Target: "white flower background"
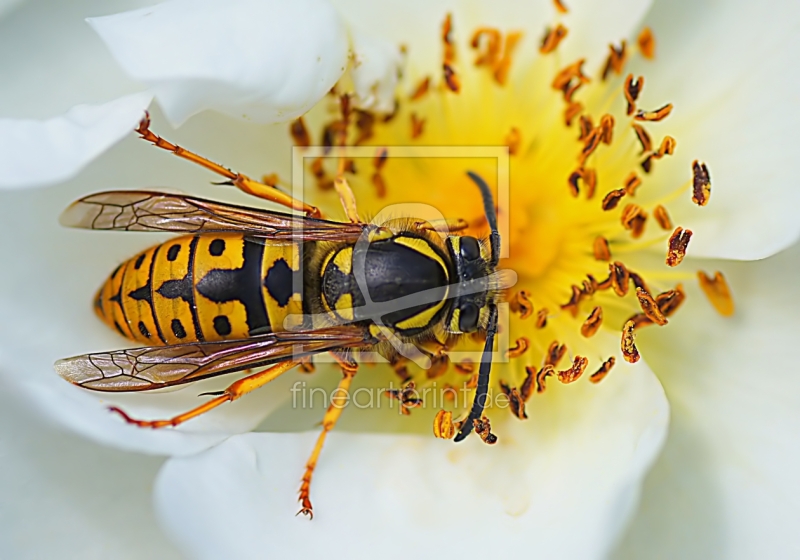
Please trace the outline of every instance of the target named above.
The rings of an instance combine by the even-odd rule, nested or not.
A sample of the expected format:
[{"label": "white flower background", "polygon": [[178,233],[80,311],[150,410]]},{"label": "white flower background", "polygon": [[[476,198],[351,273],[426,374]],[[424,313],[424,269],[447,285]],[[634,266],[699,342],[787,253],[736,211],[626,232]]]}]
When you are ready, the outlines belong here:
[{"label": "white flower background", "polygon": [[[153,2],[125,0],[0,0],[0,186],[12,187],[0,197],[0,558],[284,557],[289,555],[370,556],[512,554],[548,558],[784,558],[800,556],[800,537],[794,526],[800,509],[800,370],[793,352],[800,337],[800,256],[796,156],[800,79],[789,71],[800,52],[800,8],[788,0],[761,7],[746,1],[571,1],[570,32],[593,52],[647,24],[655,29],[659,57],[647,80],[684,108],[680,141],[708,154],[720,202],[705,224],[704,256],[761,261],[711,261],[705,269],[723,269],[736,297],[737,316],[723,320],[695,293],[691,312],[677,314],[663,333],[642,332],[638,343],[658,377],[642,366],[632,376],[615,371],[578,414],[567,405],[534,413],[531,424],[568,419],[558,438],[547,438],[525,425],[508,434],[512,445],[492,450],[470,440],[456,450],[429,436],[361,433],[355,416],[329,438],[312,491],[321,515],[311,523],[293,516],[297,483],[316,433],[247,433],[280,405],[293,376],[195,422],[187,431],[141,431],[109,418],[104,403],[64,384],[50,368],[55,358],[120,344],[89,312],[89,298],[110,267],[154,240],[60,230],[56,216],[71,200],[92,190],[162,185],[214,198],[208,174],[145,145],[130,133],[153,94],[159,103],[150,108],[162,134],[249,174],[286,170],[285,124],[264,124],[292,119],[312,106],[338,78],[351,46],[365,61],[354,81],[364,103],[379,107],[393,87],[393,55],[380,40],[412,43],[413,51],[438,53],[438,26],[454,2],[367,3],[350,0],[168,2],[150,22],[145,14],[87,23],[83,19],[148,6]],[[469,22],[530,29],[533,37],[554,17],[550,1],[471,3]],[[192,406],[198,389],[154,398],[140,395],[118,400],[138,415],[150,417]],[[311,430],[317,416],[292,419]],[[247,204],[248,198],[225,191],[226,198]],[[381,85],[371,100],[369,84]],[[279,418],[268,426],[285,430]]]}]

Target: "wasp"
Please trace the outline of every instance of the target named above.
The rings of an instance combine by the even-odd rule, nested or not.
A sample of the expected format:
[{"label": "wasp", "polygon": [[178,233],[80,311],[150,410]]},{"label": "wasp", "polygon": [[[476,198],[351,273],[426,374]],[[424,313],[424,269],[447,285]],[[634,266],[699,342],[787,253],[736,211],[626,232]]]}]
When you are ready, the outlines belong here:
[{"label": "wasp", "polygon": [[[492,351],[498,323],[497,304],[502,288],[497,269],[500,245],[495,207],[489,187],[477,174],[468,173],[481,192],[490,234],[488,241],[450,232],[443,236],[419,222],[404,220],[378,225],[356,221],[338,222],[321,219],[318,210],[276,189],[225,168],[152,134],[147,115],[135,131],[151,143],[224,176],[227,183],[251,194],[305,213],[301,215],[238,206],[189,196],[150,191],[110,191],[89,195],[73,203],[61,216],[63,225],[94,230],[175,232],[183,235],[154,246],[122,263],[107,279],[94,298],[94,310],[105,323],[142,347],[81,355],[57,361],[54,367],[63,378],[83,388],[109,392],[154,390],[236,372],[248,373],[204,404],[166,420],[138,420],[113,407],[125,420],[140,427],[161,428],[179,424],[251,392],[319,353],[330,352],[344,373],[338,387],[347,392],[357,369],[356,355],[374,351],[390,360],[435,338],[483,332],[485,339],[474,402],[454,441],[462,441],[481,421],[489,384]],[[324,441],[343,410],[331,403],[322,421],[322,430],[307,464],[299,494],[300,512],[311,517],[310,484]]]}]

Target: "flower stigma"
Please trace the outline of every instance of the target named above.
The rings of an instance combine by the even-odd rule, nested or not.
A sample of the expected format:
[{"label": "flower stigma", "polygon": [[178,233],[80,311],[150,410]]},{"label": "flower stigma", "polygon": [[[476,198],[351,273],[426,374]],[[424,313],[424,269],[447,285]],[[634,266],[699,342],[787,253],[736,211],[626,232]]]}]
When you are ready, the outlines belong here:
[{"label": "flower stigma", "polygon": [[[481,199],[465,172],[474,170],[496,189],[496,162],[489,158],[425,157],[424,148],[434,146],[506,146],[509,155],[510,205],[496,208],[510,226],[502,241],[509,251],[498,268],[515,270],[519,283],[502,294],[510,313],[500,328],[509,334],[504,360],[494,363],[486,416],[475,421],[475,431],[485,443],[494,443],[506,418],[527,419],[526,407],[548,392],[548,383],[601,383],[621,360],[634,364],[641,359],[635,337],[642,328],[663,328],[686,300],[685,284],[697,281],[716,311],[727,317],[735,311],[731,292],[721,272],[689,271],[684,259],[691,247],[692,230],[673,221],[670,208],[708,205],[711,199],[711,174],[706,163],[696,159],[689,170],[667,165],[680,140],[663,132],[675,107],[666,100],[654,106],[640,105],[646,77],[625,71],[632,61],[650,64],[656,57],[656,38],[649,28],[641,30],[633,46],[624,40],[610,45],[602,63],[591,71],[585,58],[563,60],[560,46],[571,39],[568,27],[558,20],[532,41],[520,32],[479,25],[459,40],[454,17],[447,15],[441,26],[441,59],[438,74],[415,74],[413,44],[408,47],[407,67],[400,78],[393,110],[384,114],[361,106],[345,76],[311,112],[291,123],[289,133],[299,148],[320,144],[333,156],[305,158],[307,198],[322,208],[334,209],[342,189],[351,189],[363,215],[374,215],[387,205],[420,202],[436,207],[460,233],[480,237],[488,247],[488,227]],[[423,349],[432,359],[427,370],[400,356],[390,364],[402,388],[385,392],[406,415],[425,405],[422,390],[436,385],[443,396],[432,426],[436,437],[452,439],[472,400],[460,398],[462,386],[474,394],[479,369],[473,360],[452,358],[453,352],[479,351],[486,337],[476,334],[441,338]],[[372,159],[336,157],[337,147],[375,147]],[[392,157],[393,146],[419,150],[419,157]],[[561,2],[555,2],[558,19],[568,11]],[[357,217],[356,208],[344,208],[348,219]],[[285,184],[274,175],[271,184]]]}]

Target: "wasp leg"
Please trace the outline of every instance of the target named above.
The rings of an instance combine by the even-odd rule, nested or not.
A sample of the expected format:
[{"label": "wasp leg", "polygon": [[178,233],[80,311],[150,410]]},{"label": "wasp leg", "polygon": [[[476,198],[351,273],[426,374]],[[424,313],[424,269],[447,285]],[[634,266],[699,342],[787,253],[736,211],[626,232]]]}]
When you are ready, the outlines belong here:
[{"label": "wasp leg", "polygon": [[337,175],[333,183],[347,216],[351,223],[362,223],[358,215],[355,196],[344,175],[346,158],[340,156],[338,166]]},{"label": "wasp leg", "polygon": [[413,227],[416,229],[428,231],[442,231],[449,233],[465,230],[469,227],[469,223],[460,217],[455,219],[447,219],[424,221],[417,221],[413,222]]},{"label": "wasp leg", "polygon": [[322,431],[319,435],[312,453],[307,462],[298,496],[302,506],[298,514],[306,515],[313,520],[313,509],[310,499],[310,487],[313,474],[327,435],[334,427],[342,412],[347,401],[343,405],[339,402],[348,391],[357,370],[357,364],[332,353],[342,366],[343,377],[334,392],[322,421]]},{"label": "wasp leg", "polygon": [[140,420],[132,418],[118,407],[110,407],[110,410],[122,416],[126,422],[145,428],[160,428],[177,426],[188,420],[203,414],[227,402],[233,401],[254,390],[259,388],[273,380],[299,364],[299,362],[290,361],[279,363],[261,371],[238,380],[225,389],[221,395],[195,408],[169,419],[161,420]]},{"label": "wasp leg", "polygon": [[170,142],[155,134],[149,129],[150,123],[149,114],[145,114],[136,131],[142,138],[158,147],[171,152],[175,155],[204,167],[228,179],[230,184],[246,193],[281,205],[291,209],[299,210],[310,216],[317,217],[321,216],[319,209],[296,199],[272,186],[254,180],[240,173],[234,172],[220,165]]}]

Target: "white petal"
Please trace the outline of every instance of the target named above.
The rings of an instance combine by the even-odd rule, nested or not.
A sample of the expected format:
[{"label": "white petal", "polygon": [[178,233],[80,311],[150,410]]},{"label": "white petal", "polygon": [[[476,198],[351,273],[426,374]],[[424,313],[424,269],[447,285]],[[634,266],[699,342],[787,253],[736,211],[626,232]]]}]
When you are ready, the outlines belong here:
[{"label": "white petal", "polygon": [[707,163],[711,174],[712,192],[708,207],[694,207],[686,194],[683,207],[669,208],[675,219],[695,231],[690,253],[696,256],[742,259],[756,259],[771,255],[793,243],[800,234],[796,210],[800,203],[800,192],[794,165],[797,129],[800,124],[800,113],[791,109],[800,94],[800,78],[785,69],[793,66],[800,51],[800,38],[795,31],[800,23],[800,7],[792,1],[766,4],[735,0],[724,2],[683,0],[657,3],[645,22],[653,28],[657,44],[656,62],[634,65],[631,71],[646,75],[646,83],[639,105],[651,109],[672,101],[676,110],[663,124],[649,127],[656,138],[662,131],[677,138],[676,158],[666,166],[675,170],[673,189],[691,178],[691,163],[695,158]]},{"label": "white petal", "polygon": [[10,12],[12,10],[24,0],[0,0],[0,16],[3,16],[6,12]]},{"label": "white petal", "polygon": [[328,440],[311,487],[316,516],[312,522],[295,516],[297,484],[317,434],[279,434],[253,433],[235,437],[200,455],[168,460],[157,479],[155,493],[157,513],[168,533],[188,556],[199,558],[321,557],[346,544],[348,558],[371,558],[377,549],[384,558],[407,558],[409,550],[446,550],[451,557],[488,557],[531,556],[546,558],[600,558],[608,552],[635,506],[642,477],[656,456],[666,434],[668,406],[658,381],[646,367],[619,367],[598,387],[587,383],[552,388],[560,393],[552,400],[531,403],[528,422],[504,422],[499,444],[490,449],[474,437],[460,445],[430,437],[333,433]]},{"label": "white petal", "polygon": [[100,446],[45,424],[20,402],[18,393],[2,391],[0,395],[0,453],[3,475],[0,479],[0,492],[3,496],[2,533],[0,540],[0,557],[30,560],[41,558],[77,559],[112,558],[122,560],[145,558],[169,559],[181,557],[159,529],[153,514],[150,497],[152,482],[163,459],[128,453]]},{"label": "white petal", "polygon": [[[800,536],[796,527],[800,496],[798,435],[800,431],[800,380],[796,354],[800,297],[796,280],[800,272],[800,244],[785,252],[758,263],[726,263],[723,269],[736,298],[737,314],[728,320],[717,315],[696,290],[688,294],[692,307],[679,310],[663,333],[642,332],[637,343],[663,381],[672,407],[673,419],[664,452],[645,483],[642,508],[622,549],[621,559],[651,557],[654,550],[663,558],[795,558],[800,550]],[[717,263],[707,263],[709,271]]]},{"label": "white petal", "polygon": [[394,108],[395,95],[402,59],[398,46],[372,35],[351,29],[351,37],[353,52],[353,65],[351,73],[357,97],[355,101],[359,108],[388,113]]},{"label": "white petal", "polygon": [[286,121],[303,114],[328,92],[347,67],[348,39],[346,28],[334,9],[325,0],[267,1],[243,0],[172,0],[155,6],[89,21],[127,73],[150,87],[170,120],[176,125],[205,109],[214,109],[236,118],[263,123]]},{"label": "white petal", "polygon": [[64,115],[44,121],[21,119],[0,119],[0,187],[15,188],[53,184],[73,177],[86,165],[131,132],[144,113],[152,98],[149,93],[144,92],[123,97],[101,105],[81,105],[74,107]]}]

